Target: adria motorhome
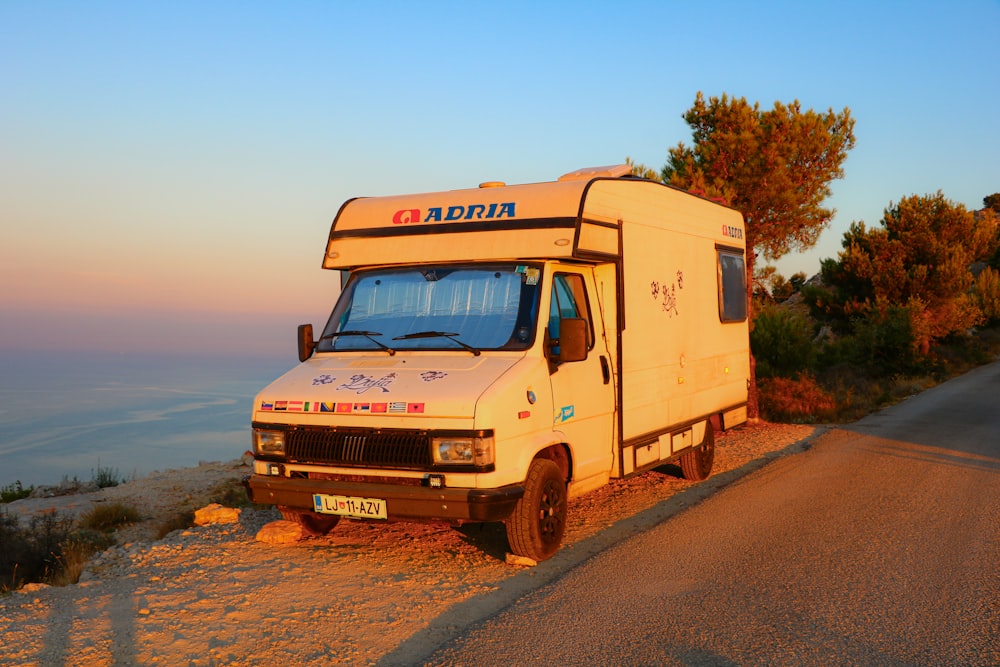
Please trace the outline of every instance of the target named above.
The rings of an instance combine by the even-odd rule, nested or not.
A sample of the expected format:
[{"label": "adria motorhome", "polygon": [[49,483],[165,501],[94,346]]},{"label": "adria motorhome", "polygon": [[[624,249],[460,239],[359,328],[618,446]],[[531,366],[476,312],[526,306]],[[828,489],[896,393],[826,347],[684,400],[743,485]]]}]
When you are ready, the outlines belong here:
[{"label": "adria motorhome", "polygon": [[425,194],[351,199],[342,206],[333,221],[322,266],[345,275],[340,297],[318,338],[310,325],[299,326],[299,365],[262,390],[253,404],[254,472],[246,484],[254,502],[273,504],[313,535],[327,533],[340,519],[505,522],[511,553],[539,561],[553,556],[562,541],[570,498],[676,460],[687,479],[702,480],[712,472],[715,432],[745,423],[749,374],[744,225],[739,212],[659,183],[632,177],[623,165],[572,172],[553,182],[509,186],[495,181],[470,189]]}]

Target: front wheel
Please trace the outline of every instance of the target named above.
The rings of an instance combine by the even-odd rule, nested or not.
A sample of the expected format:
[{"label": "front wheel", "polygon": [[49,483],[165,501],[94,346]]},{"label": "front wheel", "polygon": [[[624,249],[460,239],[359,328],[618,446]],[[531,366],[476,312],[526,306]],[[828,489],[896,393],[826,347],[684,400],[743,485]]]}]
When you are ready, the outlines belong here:
[{"label": "front wheel", "polygon": [[710,476],[714,461],[714,433],[711,421],[707,421],[705,435],[701,445],[681,457],[679,462],[684,478],[693,481],[702,481]]},{"label": "front wheel", "polygon": [[559,466],[550,459],[536,459],[530,465],[525,485],[525,494],[518,502],[512,514],[505,522],[508,541],[512,553],[538,561],[547,560],[558,550],[565,530],[567,514],[567,496],[566,481]]},{"label": "front wheel", "polygon": [[340,517],[335,515],[326,515],[306,510],[295,509],[282,506],[278,506],[279,510],[285,520],[297,523],[302,527],[304,533],[311,536],[323,536],[327,534],[336,526],[339,521]]}]

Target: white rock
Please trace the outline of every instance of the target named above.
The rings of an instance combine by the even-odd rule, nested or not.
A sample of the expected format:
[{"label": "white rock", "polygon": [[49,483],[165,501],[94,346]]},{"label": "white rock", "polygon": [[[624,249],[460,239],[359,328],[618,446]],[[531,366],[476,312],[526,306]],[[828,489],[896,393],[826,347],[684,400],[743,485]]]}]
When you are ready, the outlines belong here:
[{"label": "white rock", "polygon": [[301,526],[296,522],[284,520],[276,520],[265,525],[260,529],[256,535],[256,540],[267,544],[278,545],[294,543],[306,537]]},{"label": "white rock", "polygon": [[28,593],[32,593],[49,588],[50,587],[48,584],[40,583],[27,583],[17,590],[18,592],[26,594]]},{"label": "white rock", "polygon": [[538,562],[535,560],[527,557],[516,555],[512,553],[507,553],[505,559],[506,564],[511,565],[527,566],[532,567],[537,566]]},{"label": "white rock", "polygon": [[241,510],[237,508],[231,508],[225,507],[217,503],[213,503],[203,508],[195,511],[194,524],[197,526],[203,526],[217,524],[229,524],[238,522]]}]

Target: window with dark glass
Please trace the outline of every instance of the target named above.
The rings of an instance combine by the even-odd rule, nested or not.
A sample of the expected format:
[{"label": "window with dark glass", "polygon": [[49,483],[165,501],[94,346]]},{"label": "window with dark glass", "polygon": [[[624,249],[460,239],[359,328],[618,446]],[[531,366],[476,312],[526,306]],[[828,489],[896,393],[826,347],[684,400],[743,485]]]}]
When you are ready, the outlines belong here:
[{"label": "window with dark glass", "polygon": [[747,319],[746,265],[742,252],[723,249],[718,249],[719,310],[721,322],[741,322]]},{"label": "window with dark glass", "polygon": [[[549,336],[553,339],[559,338],[560,326],[562,318],[581,318],[587,320],[588,325],[587,344],[589,350],[593,345],[593,329],[587,303],[585,286],[583,276],[576,274],[556,274],[553,279],[553,285],[549,317]],[[558,347],[553,351],[558,354]]]}]

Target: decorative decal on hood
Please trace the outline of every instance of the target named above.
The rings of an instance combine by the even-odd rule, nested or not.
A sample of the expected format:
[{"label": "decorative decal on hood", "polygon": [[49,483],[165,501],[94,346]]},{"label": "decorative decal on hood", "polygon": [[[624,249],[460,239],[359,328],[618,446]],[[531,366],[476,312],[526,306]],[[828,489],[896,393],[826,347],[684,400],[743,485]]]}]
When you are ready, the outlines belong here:
[{"label": "decorative decal on hood", "polygon": [[425,371],[420,374],[421,379],[425,382],[430,382],[447,377],[448,373],[441,371]]},{"label": "decorative decal on hood", "polygon": [[371,389],[379,388],[384,393],[389,393],[389,388],[397,378],[397,374],[393,372],[386,375],[376,380],[373,376],[361,374],[353,375],[349,381],[342,384],[337,387],[338,390],[342,389],[356,392],[357,394],[361,394]]},{"label": "decorative decal on hood", "polygon": [[312,385],[316,386],[320,385],[324,385],[331,384],[337,379],[329,374],[324,374],[314,378],[312,381]]}]

